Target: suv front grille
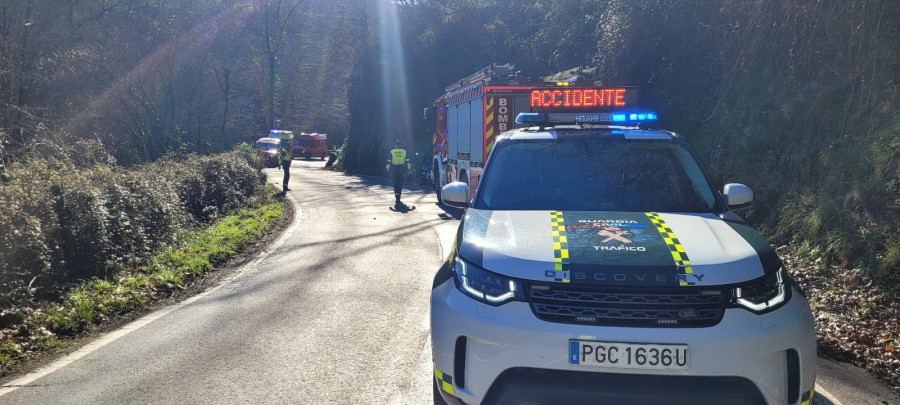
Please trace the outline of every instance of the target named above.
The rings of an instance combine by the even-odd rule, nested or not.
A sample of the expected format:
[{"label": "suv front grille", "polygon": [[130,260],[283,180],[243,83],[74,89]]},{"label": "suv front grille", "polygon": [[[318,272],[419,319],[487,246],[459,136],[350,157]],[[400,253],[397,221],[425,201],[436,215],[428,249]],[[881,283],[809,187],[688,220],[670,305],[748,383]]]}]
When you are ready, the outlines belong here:
[{"label": "suv front grille", "polygon": [[724,290],[718,289],[685,287],[679,288],[629,289],[561,284],[529,283],[526,288],[528,300],[535,315],[540,319],[553,322],[611,326],[654,327],[706,327],[716,325],[723,317],[726,301]]}]

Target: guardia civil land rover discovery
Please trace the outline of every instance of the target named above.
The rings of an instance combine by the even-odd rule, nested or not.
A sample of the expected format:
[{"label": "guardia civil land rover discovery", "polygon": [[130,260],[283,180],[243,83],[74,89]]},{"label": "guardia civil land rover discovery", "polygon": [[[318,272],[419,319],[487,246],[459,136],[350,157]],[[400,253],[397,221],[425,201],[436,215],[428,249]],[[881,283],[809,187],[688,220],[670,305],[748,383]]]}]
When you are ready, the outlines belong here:
[{"label": "guardia civil land rover discovery", "polygon": [[450,183],[442,189],[443,202],[467,207],[451,254],[435,276],[431,301],[431,328],[435,394],[454,404],[809,404],[815,383],[816,342],[809,304],[770,245],[734,211],[752,202],[753,191],[741,184],[727,184],[721,193],[715,189],[683,139],[673,132],[642,129],[644,122],[657,119],[652,112],[536,113],[519,115],[518,121],[534,126],[509,131],[497,138],[472,197],[466,183]]}]

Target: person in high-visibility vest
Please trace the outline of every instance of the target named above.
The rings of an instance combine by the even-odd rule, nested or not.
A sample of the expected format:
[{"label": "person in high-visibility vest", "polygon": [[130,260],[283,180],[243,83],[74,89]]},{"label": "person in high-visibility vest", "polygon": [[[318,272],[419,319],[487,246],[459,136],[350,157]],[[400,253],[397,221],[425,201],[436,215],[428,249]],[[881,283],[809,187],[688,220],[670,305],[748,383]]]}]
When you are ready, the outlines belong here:
[{"label": "person in high-visibility vest", "polygon": [[386,167],[386,169],[390,171],[393,183],[395,196],[395,204],[399,206],[402,204],[400,200],[404,178],[407,172],[412,169],[411,163],[408,159],[406,150],[402,148],[402,141],[396,140],[394,149],[390,151],[390,158]]},{"label": "person in high-visibility vest", "polygon": [[289,141],[283,140],[280,144],[279,150],[280,154],[279,164],[281,168],[284,172],[283,183],[283,194],[287,195],[286,194],[289,190],[288,185],[290,177],[290,170],[293,158],[292,148]]}]

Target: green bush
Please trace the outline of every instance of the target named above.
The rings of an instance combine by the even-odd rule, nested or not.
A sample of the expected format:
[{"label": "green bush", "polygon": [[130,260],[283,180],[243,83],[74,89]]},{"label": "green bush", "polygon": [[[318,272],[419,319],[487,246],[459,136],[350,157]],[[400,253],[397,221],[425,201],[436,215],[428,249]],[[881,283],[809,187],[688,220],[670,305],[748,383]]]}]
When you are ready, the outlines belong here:
[{"label": "green bush", "polygon": [[6,181],[0,183],[0,231],[0,308],[8,307],[32,295],[34,287],[59,279],[60,274],[54,274],[53,270],[59,262],[57,237],[59,233],[59,225],[54,209],[54,198],[47,184],[59,181],[57,172],[49,168],[46,163],[40,160],[13,163],[5,168]]},{"label": "green bush", "polygon": [[111,317],[145,307],[156,295],[183,288],[194,278],[211,269],[214,263],[219,263],[245,248],[282,219],[284,214],[284,202],[269,195],[262,195],[258,201],[259,205],[252,209],[242,209],[209,227],[192,232],[188,238],[177,246],[155,253],[142,270],[129,272],[113,279],[94,279],[83,281],[63,294],[60,300],[37,305],[38,309],[19,315],[13,323],[16,330],[26,330],[14,336],[0,334],[0,372],[23,355],[23,348],[30,351],[51,349],[60,345],[62,341],[55,336],[76,336],[86,331],[92,324],[98,324]]},{"label": "green bush", "polygon": [[173,188],[161,183],[166,180],[161,177],[153,177],[149,170],[133,173],[111,170],[96,170],[94,174],[94,181],[101,186],[101,191],[105,197],[105,207],[108,220],[107,232],[110,245],[116,249],[117,253],[107,259],[107,269],[115,269],[129,267],[146,258],[159,248],[172,242],[184,225],[187,218],[180,208]]},{"label": "green bush", "polygon": [[106,260],[112,252],[108,229],[111,221],[106,206],[106,199],[97,184],[93,182],[88,173],[75,171],[62,178],[60,183],[51,185],[51,194],[54,198],[54,208],[59,227],[59,232],[55,239],[62,253],[62,265],[67,269],[70,277],[78,279],[106,275]]},{"label": "green bush", "polygon": [[260,191],[264,184],[264,177],[258,167],[254,167],[253,155],[247,152],[237,151],[215,156],[201,156],[191,155],[184,163],[184,174],[177,184],[178,193],[188,213],[196,220],[207,223],[249,203],[252,197]]},{"label": "green bush", "polygon": [[[58,286],[74,281],[92,278],[106,279],[126,268],[134,268],[161,249],[174,243],[195,225],[204,224],[235,210],[250,205],[264,193],[264,178],[260,170],[262,163],[253,151],[244,148],[214,156],[190,155],[184,158],[169,158],[141,167],[121,168],[97,142],[80,142],[67,154],[53,144],[42,147],[55,153],[25,155],[4,168],[5,178],[0,183],[0,248],[0,310],[16,307],[16,303],[57,297]],[[58,314],[49,309],[58,330],[77,330],[92,319],[89,311],[83,308],[75,313]],[[7,317],[0,317],[0,329],[5,325]]]}]

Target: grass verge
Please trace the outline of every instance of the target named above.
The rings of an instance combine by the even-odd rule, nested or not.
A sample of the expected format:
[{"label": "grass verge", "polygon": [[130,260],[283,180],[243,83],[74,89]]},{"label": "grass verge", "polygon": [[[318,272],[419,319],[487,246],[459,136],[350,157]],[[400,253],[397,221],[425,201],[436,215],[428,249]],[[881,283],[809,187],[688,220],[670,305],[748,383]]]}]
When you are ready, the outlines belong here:
[{"label": "grass verge", "polygon": [[142,266],[133,271],[120,273],[115,279],[94,279],[83,282],[72,288],[57,302],[40,304],[28,311],[19,325],[0,331],[0,376],[7,376],[26,360],[42,354],[54,352],[72,344],[78,336],[109,320],[143,310],[185,288],[198,277],[233,258],[285,222],[289,213],[285,201],[268,195],[254,208],[245,208],[216,222],[206,229],[191,233],[179,246],[163,250]]}]

